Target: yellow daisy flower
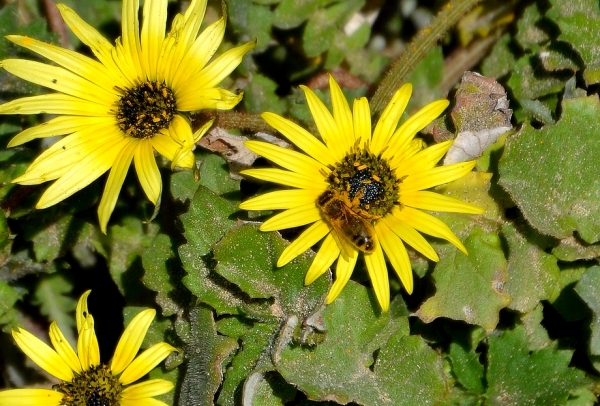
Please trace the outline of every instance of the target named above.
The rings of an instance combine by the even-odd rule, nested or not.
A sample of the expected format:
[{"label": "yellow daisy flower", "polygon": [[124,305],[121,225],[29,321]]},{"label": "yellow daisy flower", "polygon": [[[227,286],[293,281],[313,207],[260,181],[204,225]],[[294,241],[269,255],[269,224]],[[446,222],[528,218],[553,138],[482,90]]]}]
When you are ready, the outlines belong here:
[{"label": "yellow daisy flower", "polygon": [[0,62],[1,68],[23,79],[57,91],[50,94],[22,98],[0,105],[0,114],[57,114],[57,118],[19,133],[9,143],[10,148],[34,139],[60,135],[68,135],[42,153],[23,174],[12,182],[29,185],[56,180],[43,194],[36,207],[41,208],[52,206],[85,187],[111,169],[98,210],[100,226],[104,233],[132,159],[141,186],[154,205],[161,197],[162,183],[154,155],[156,151],[181,167],[190,169],[195,163],[192,151],[196,142],[213,123],[208,123],[193,134],[186,112],[208,109],[231,109],[241,100],[242,94],[215,87],[238,66],[243,56],[254,47],[254,42],[230,49],[209,63],[222,40],[225,29],[225,17],[218,20],[198,35],[206,7],[206,0],[193,0],[185,13],[176,15],[170,32],[165,35],[168,0],[151,0],[144,3],[141,30],[138,17],[139,0],[124,0],[122,7],[122,35],[114,46],[64,4],[57,4],[62,17],[77,37],[90,48],[97,60],[78,53],[30,38],[16,35],[6,36],[9,40],[52,61],[58,66],[20,59],[7,59]]},{"label": "yellow daisy flower", "polygon": [[143,404],[161,406],[166,404],[152,397],[169,392],[174,386],[172,382],[161,379],[154,379],[130,385],[144,376],[176,349],[165,342],[158,343],[147,349],[136,357],[146,333],[156,313],[153,309],[144,310],[135,316],[125,330],[118,343],[112,360],[108,366],[100,363],[99,347],[94,328],[94,320],[87,308],[87,298],[91,291],[87,291],[80,297],[76,311],[76,320],[78,333],[77,352],[71,347],[55,321],[51,324],[49,335],[54,349],[24,329],[13,330],[12,334],[17,344],[26,355],[43,369],[61,381],[53,390],[41,389],[17,389],[0,391],[0,404],[7,405],[51,406],[56,405],[109,405],[132,406]]},{"label": "yellow daisy flower", "polygon": [[422,140],[414,138],[416,134],[444,111],[449,104],[447,100],[439,100],[426,106],[398,127],[399,121],[410,98],[412,87],[409,83],[400,88],[386,108],[372,132],[370,108],[365,97],[355,100],[351,110],[338,84],[330,76],[330,86],[333,115],[309,88],[301,86],[322,141],[291,121],[269,112],[261,114],[266,122],[284,135],[304,153],[294,151],[259,141],[249,141],[245,144],[250,150],[272,161],[284,169],[250,169],[242,172],[258,179],[277,183],[292,188],[268,193],[243,202],[240,207],[247,210],[285,210],[260,225],[262,231],[272,231],[312,224],[284,250],[276,266],[283,266],[318,242],[323,241],[305,277],[305,283],[310,284],[323,273],[337,260],[335,281],[327,297],[327,303],[331,303],[339,294],[349,279],[361,251],[380,306],[386,312],[390,302],[389,283],[385,255],[409,294],[413,289],[413,276],[405,242],[429,259],[438,261],[439,257],[420,232],[447,240],[466,254],[464,245],[443,222],[422,210],[443,212],[482,213],[482,208],[425,190],[465,176],[475,165],[475,161],[435,167],[451,145],[452,141],[440,143],[427,148]]}]

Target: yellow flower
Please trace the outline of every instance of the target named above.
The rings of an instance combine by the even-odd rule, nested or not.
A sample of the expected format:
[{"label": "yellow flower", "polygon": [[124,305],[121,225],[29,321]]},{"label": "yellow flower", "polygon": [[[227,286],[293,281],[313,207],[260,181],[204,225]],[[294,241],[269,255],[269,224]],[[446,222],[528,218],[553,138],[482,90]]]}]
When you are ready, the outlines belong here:
[{"label": "yellow flower", "polygon": [[412,87],[407,83],[397,91],[372,132],[370,108],[365,98],[356,99],[351,110],[338,84],[330,77],[330,85],[333,115],[309,88],[302,87],[317,128],[323,142],[293,122],[269,112],[262,115],[266,122],[284,135],[304,153],[294,151],[259,141],[245,142],[249,149],[285,169],[250,169],[242,173],[259,179],[277,183],[292,188],[268,193],[243,202],[239,207],[249,210],[285,210],[262,223],[261,230],[272,231],[312,224],[284,250],[276,265],[282,266],[324,239],[304,280],[308,285],[321,275],[337,260],[335,281],[327,297],[328,304],[337,297],[349,279],[361,251],[380,306],[386,312],[390,302],[389,283],[385,255],[408,292],[413,293],[413,277],[405,242],[430,260],[438,261],[439,257],[420,232],[447,240],[466,254],[464,245],[441,220],[420,210],[444,212],[483,213],[481,208],[426,190],[464,176],[475,166],[475,161],[435,167],[451,145],[452,141],[440,143],[427,148],[423,141],[414,138],[417,133],[443,112],[449,103],[442,99],[426,106],[398,127],[399,121],[410,98]]},{"label": "yellow flower", "polygon": [[156,151],[181,167],[190,169],[195,163],[192,151],[197,140],[208,130],[212,123],[208,123],[193,134],[186,112],[208,109],[231,109],[241,100],[242,94],[215,87],[238,66],[243,56],[254,47],[254,42],[230,49],[209,63],[224,35],[226,19],[222,18],[198,34],[206,7],[206,0],[193,0],[185,13],[176,15],[170,32],[165,35],[168,0],[153,0],[144,2],[141,31],[138,16],[139,0],[124,0],[122,7],[122,35],[113,46],[93,28],[82,20],[72,9],[62,4],[58,5],[62,17],[77,37],[90,48],[97,60],[72,51],[26,37],[14,35],[6,36],[9,40],[50,60],[59,66],[18,59],[7,59],[0,62],[0,67],[21,78],[59,92],[23,98],[0,105],[0,114],[57,114],[57,118],[19,133],[11,141],[8,147],[20,145],[33,139],[61,135],[68,135],[42,153],[14,183],[30,185],[56,180],[43,194],[36,207],[46,209],[85,187],[111,169],[98,210],[100,226],[104,233],[132,160],[145,195],[155,204],[159,201],[162,189],[160,174],[154,155]]},{"label": "yellow flower", "polygon": [[61,383],[55,386],[55,390],[39,389],[14,389],[0,392],[0,405],[40,405],[49,406],[58,405],[103,404],[126,406],[133,406],[141,404],[166,405],[152,397],[171,391],[174,386],[172,382],[161,379],[154,379],[130,385],[144,376],[176,349],[165,342],[158,343],[147,349],[136,357],[145,335],[155,315],[155,310],[151,309],[144,310],[135,316],[125,330],[118,343],[110,365],[101,364],[98,343],[94,328],[94,320],[87,308],[87,298],[91,291],[87,291],[80,297],[76,311],[76,320],[78,332],[77,353],[71,346],[55,322],[51,323],[49,335],[54,349],[27,331],[20,329],[12,332],[14,339],[23,352],[45,371],[59,379]]}]

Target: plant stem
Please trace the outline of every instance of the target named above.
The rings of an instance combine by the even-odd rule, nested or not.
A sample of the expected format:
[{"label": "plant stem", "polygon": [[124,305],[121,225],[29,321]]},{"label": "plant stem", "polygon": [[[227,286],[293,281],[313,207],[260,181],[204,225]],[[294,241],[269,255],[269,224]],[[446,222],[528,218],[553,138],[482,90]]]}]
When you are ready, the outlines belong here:
[{"label": "plant stem", "polygon": [[378,115],[389,102],[395,92],[406,80],[420,61],[426,56],[431,49],[445,34],[462,17],[474,6],[481,0],[454,0],[445,4],[442,9],[432,21],[429,26],[419,31],[403,53],[394,63],[391,68],[382,80],[370,103],[371,111],[374,116]]}]

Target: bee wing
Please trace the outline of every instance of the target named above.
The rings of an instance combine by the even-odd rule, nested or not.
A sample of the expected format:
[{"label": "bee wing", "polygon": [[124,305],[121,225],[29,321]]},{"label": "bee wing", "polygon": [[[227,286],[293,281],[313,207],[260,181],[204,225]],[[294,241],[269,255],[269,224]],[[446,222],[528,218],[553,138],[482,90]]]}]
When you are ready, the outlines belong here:
[{"label": "bee wing", "polygon": [[331,234],[345,260],[349,260],[349,258],[353,257],[353,253],[355,249],[345,238],[340,236],[337,230],[334,227]]}]

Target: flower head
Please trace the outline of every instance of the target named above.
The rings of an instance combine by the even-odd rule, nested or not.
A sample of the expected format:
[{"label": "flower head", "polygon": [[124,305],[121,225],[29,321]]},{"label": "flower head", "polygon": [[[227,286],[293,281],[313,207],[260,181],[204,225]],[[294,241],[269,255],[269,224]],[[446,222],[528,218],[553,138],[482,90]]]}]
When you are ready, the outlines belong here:
[{"label": "flower head", "polygon": [[327,297],[328,304],[337,297],[349,279],[361,252],[380,306],[387,311],[390,297],[386,257],[409,293],[413,291],[413,277],[405,242],[429,259],[438,261],[439,257],[421,233],[448,240],[466,254],[464,245],[442,221],[422,210],[445,212],[482,213],[482,208],[426,190],[464,176],[475,166],[475,161],[435,167],[453,141],[443,142],[427,148],[422,140],[414,138],[417,133],[441,114],[448,105],[448,101],[441,100],[428,104],[398,127],[399,121],[410,98],[412,88],[409,83],[401,87],[383,112],[372,132],[369,104],[365,98],[355,99],[352,112],[337,82],[330,77],[330,85],[333,115],[310,89],[302,87],[317,128],[323,142],[296,124],[273,113],[264,113],[262,117],[298,147],[303,153],[258,141],[246,141],[247,148],[284,168],[250,169],[242,172],[252,177],[284,185],[290,189],[271,192],[245,201],[239,207],[249,210],[285,210],[262,223],[261,230],[272,231],[312,224],[280,255],[277,265],[283,266],[318,242],[323,241],[305,277],[305,283],[310,284],[336,262],[336,279]]},{"label": "flower head", "polygon": [[112,360],[108,366],[100,363],[99,347],[94,328],[94,320],[87,307],[87,298],[91,291],[87,291],[80,297],[76,311],[76,319],[78,334],[77,353],[71,346],[55,322],[51,323],[49,336],[54,349],[24,329],[13,330],[13,336],[17,344],[25,354],[43,369],[61,381],[54,390],[42,389],[17,389],[0,391],[0,404],[33,405],[42,405],[46,406],[59,405],[72,406],[89,404],[132,406],[140,403],[158,405],[167,405],[153,397],[171,391],[174,385],[171,381],[156,379],[130,385],[144,376],[176,349],[164,342],[153,345],[136,357],[146,333],[155,315],[155,310],[151,309],[144,310],[135,316],[125,330],[119,341]]},{"label": "flower head", "polygon": [[180,167],[191,168],[195,162],[192,151],[197,140],[209,129],[211,122],[193,133],[186,112],[208,109],[231,109],[241,100],[242,94],[215,87],[238,66],[243,56],[254,47],[254,42],[230,49],[209,63],[224,35],[226,19],[222,18],[198,34],[206,7],[206,0],[193,0],[185,13],[176,15],[170,32],[165,35],[168,0],[153,0],[144,2],[141,30],[138,17],[139,0],[122,0],[122,35],[113,46],[66,5],[59,4],[58,8],[66,23],[80,40],[90,48],[97,60],[78,53],[30,38],[16,35],[6,36],[9,40],[50,60],[58,66],[20,59],[7,59],[0,62],[1,68],[23,79],[57,91],[50,94],[22,98],[0,105],[0,114],[33,114],[46,113],[59,115],[45,123],[22,131],[10,141],[9,146],[20,145],[33,139],[61,135],[68,135],[40,155],[15,182],[28,185],[56,180],[43,194],[36,207],[41,208],[52,206],[85,187],[111,169],[98,210],[100,225],[104,233],[132,160],[144,192],[155,205],[160,200],[162,183],[154,155],[156,151]]}]

